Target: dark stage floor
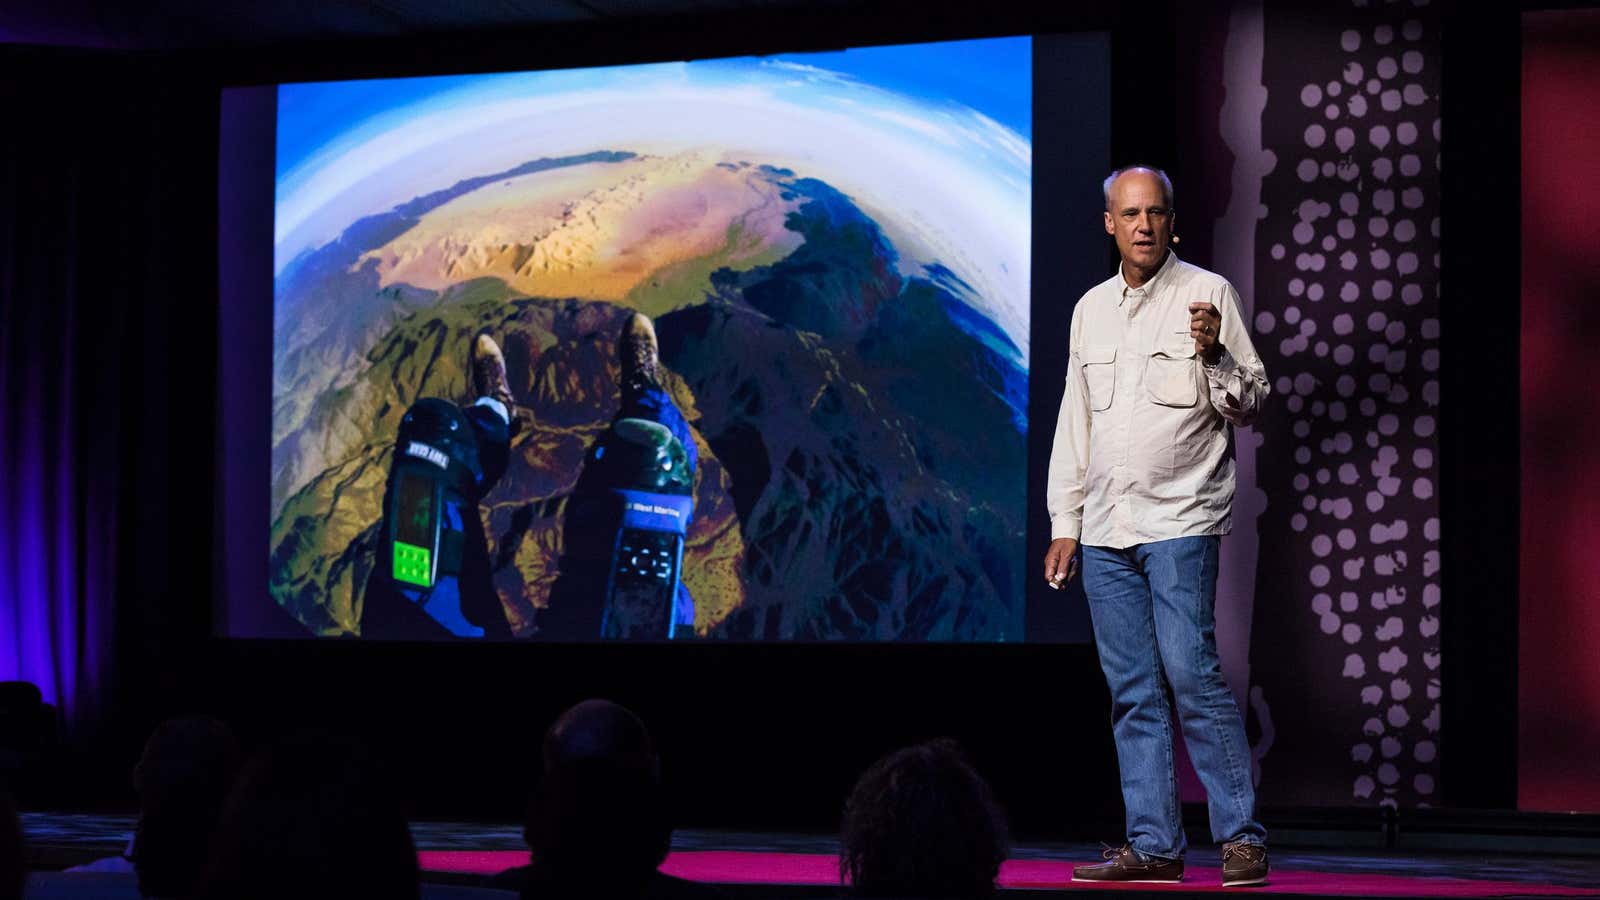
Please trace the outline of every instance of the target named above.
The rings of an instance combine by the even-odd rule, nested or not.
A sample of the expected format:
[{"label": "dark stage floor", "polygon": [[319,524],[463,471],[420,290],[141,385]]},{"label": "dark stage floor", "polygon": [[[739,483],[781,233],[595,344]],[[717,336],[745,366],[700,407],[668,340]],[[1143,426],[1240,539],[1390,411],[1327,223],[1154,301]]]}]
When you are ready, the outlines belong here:
[{"label": "dark stage floor", "polygon": [[[1525,846],[1500,852],[1470,852],[1298,849],[1280,846],[1274,849],[1272,882],[1265,888],[1236,890],[1310,897],[1600,897],[1600,856],[1529,856]],[[682,877],[728,885],[730,896],[827,896],[839,893],[836,841],[832,837],[727,831],[679,830],[664,870]],[[1184,885],[1107,888],[1070,882],[1072,864],[1098,861],[1101,847],[1087,844],[1018,843],[1002,874],[1003,893],[1036,896],[1060,893],[1183,894],[1221,892],[1217,849],[1206,846],[1191,847]],[[461,885],[527,861],[519,826],[475,823],[417,822],[412,825],[427,879]],[[62,868],[123,850],[132,831],[132,815],[25,814],[22,820],[39,868]]]}]

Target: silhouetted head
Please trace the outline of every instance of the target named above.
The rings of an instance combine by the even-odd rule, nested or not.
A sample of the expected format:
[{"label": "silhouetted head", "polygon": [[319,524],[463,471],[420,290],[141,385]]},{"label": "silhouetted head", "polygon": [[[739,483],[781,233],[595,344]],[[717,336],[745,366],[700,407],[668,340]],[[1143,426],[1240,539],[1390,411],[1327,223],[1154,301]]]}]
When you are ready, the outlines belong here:
[{"label": "silhouetted head", "polygon": [[240,763],[240,750],[234,735],[222,722],[204,716],[172,719],[160,725],[149,738],[134,772],[134,786],[139,795],[140,817],[136,827],[133,857],[141,894],[147,897],[189,897],[197,885],[208,854],[211,839]]},{"label": "silhouetted head", "polygon": [[0,785],[0,900],[17,900],[22,897],[26,873],[23,838],[16,810],[9,795],[4,787]]},{"label": "silhouetted head", "polygon": [[591,699],[580,702],[560,715],[546,733],[543,746],[543,762],[546,773],[564,764],[586,761],[603,761],[620,766],[634,766],[659,778],[659,764],[650,736],[641,719],[625,707],[605,699]]},{"label": "silhouetted head", "polygon": [[672,829],[659,779],[659,767],[651,739],[641,720],[626,708],[605,700],[588,700],[564,712],[547,732],[544,743],[545,772],[530,801],[525,833],[531,852],[533,893],[555,893],[580,887],[596,896],[623,896],[639,893],[667,855]]},{"label": "silhouetted head", "polygon": [[394,787],[382,774],[374,758],[354,741],[307,735],[283,742],[247,762],[225,806],[202,893],[205,897],[277,900],[317,897],[418,898],[419,892],[417,854]]},{"label": "silhouetted head", "polygon": [[942,739],[899,750],[878,761],[859,778],[846,804],[841,839],[841,874],[859,896],[890,897],[969,897],[993,894],[1000,866],[1007,854],[1006,824],[987,784],[966,761],[955,741]]}]

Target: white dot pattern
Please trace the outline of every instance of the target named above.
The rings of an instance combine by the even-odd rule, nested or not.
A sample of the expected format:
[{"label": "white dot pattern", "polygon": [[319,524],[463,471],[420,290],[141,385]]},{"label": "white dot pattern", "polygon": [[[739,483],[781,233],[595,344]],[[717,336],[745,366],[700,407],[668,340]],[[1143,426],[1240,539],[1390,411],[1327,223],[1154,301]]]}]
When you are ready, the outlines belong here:
[{"label": "white dot pattern", "polygon": [[[1262,181],[1262,202],[1270,212],[1258,222],[1253,326],[1277,395],[1275,406],[1259,427],[1258,477],[1271,502],[1261,529],[1262,580],[1256,604],[1290,604],[1301,613],[1255,630],[1251,664],[1271,701],[1280,747],[1293,720],[1282,707],[1309,701],[1272,691],[1272,668],[1339,683],[1344,703],[1323,697],[1309,720],[1344,770],[1314,776],[1344,789],[1325,801],[1411,808],[1437,801],[1439,701],[1439,526],[1436,477],[1439,341],[1439,133],[1437,14],[1428,5],[1352,2],[1332,23],[1296,21],[1275,29],[1269,3],[1263,76],[1269,96],[1299,96],[1299,104],[1269,104],[1262,118],[1263,144],[1280,162]],[[1304,760],[1285,759],[1281,768],[1262,757],[1262,788],[1270,799],[1274,777],[1305,782]],[[1280,574],[1287,583],[1263,590]]]}]

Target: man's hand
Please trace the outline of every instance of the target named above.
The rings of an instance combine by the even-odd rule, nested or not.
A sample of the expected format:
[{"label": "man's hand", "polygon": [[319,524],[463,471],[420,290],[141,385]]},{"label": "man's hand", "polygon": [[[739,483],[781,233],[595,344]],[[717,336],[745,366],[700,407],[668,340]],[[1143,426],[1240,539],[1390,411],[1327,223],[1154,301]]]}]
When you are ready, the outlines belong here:
[{"label": "man's hand", "polygon": [[1045,556],[1044,565],[1044,575],[1047,582],[1053,589],[1060,590],[1077,575],[1078,567],[1076,556],[1079,541],[1069,538],[1061,538],[1052,541]]},{"label": "man's hand", "polygon": [[1221,321],[1220,313],[1214,305],[1207,301],[1193,301],[1187,306],[1190,313],[1190,333],[1195,342],[1196,353],[1209,365],[1215,365],[1220,359],[1225,348],[1219,341]]}]

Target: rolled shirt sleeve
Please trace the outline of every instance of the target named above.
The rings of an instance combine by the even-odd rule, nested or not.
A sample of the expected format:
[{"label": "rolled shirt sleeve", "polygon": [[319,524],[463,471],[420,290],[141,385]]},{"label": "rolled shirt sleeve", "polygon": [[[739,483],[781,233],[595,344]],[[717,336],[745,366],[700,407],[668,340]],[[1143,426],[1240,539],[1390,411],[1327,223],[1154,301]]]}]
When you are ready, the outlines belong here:
[{"label": "rolled shirt sleeve", "polygon": [[1231,285],[1224,283],[1222,293],[1213,301],[1221,314],[1221,340],[1225,350],[1217,364],[1204,366],[1211,405],[1226,421],[1237,427],[1251,426],[1256,420],[1271,391],[1263,364],[1250,338],[1248,324],[1243,320],[1237,293]]}]

